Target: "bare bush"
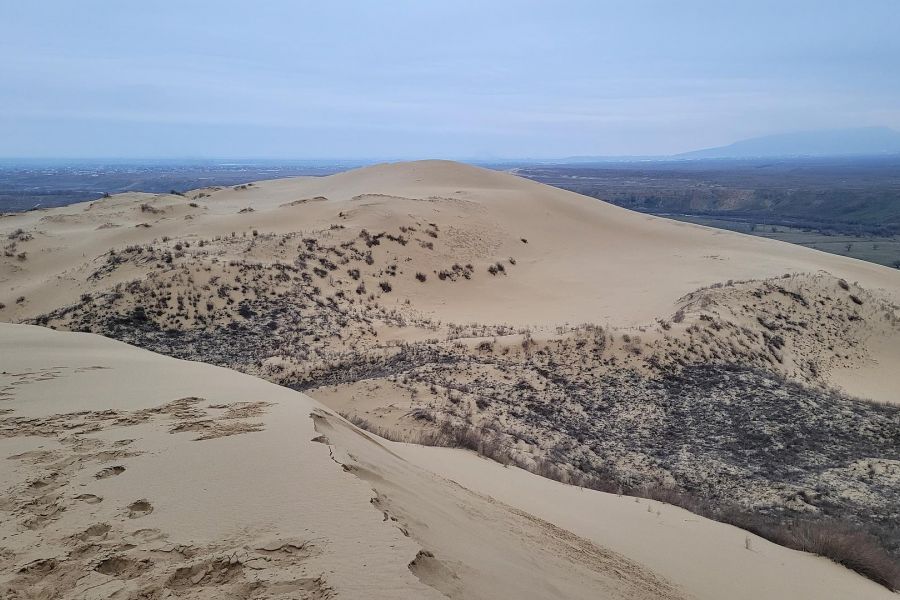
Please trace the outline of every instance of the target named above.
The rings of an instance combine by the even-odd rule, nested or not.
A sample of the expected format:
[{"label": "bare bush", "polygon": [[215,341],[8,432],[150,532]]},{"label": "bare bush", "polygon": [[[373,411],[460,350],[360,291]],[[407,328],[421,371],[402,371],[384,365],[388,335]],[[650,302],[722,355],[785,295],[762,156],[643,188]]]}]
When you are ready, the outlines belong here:
[{"label": "bare bush", "polygon": [[[546,457],[536,457],[529,461],[514,457],[504,442],[504,434],[465,424],[454,424],[446,420],[431,429],[409,434],[379,427],[356,415],[342,415],[355,425],[388,440],[432,446],[465,448],[504,464],[513,464],[537,475],[560,482],[603,492],[623,494],[657,501],[677,506],[704,517],[736,526],[782,546],[823,556],[854,571],[891,590],[900,590],[900,567],[878,541],[870,535],[854,529],[852,525],[834,520],[796,520],[785,522],[779,519],[733,506],[723,509],[715,507],[711,502],[674,487],[655,484],[628,486],[610,476],[600,473],[585,473],[563,463],[558,463]],[[429,412],[429,420],[434,423],[434,415]]]}]

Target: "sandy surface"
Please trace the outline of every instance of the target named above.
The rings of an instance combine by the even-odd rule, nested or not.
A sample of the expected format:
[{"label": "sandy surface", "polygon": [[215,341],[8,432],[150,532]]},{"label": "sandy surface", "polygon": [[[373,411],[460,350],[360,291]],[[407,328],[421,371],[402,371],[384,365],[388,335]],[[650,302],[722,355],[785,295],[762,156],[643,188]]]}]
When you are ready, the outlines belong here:
[{"label": "sandy surface", "polygon": [[[549,448],[566,430],[525,431],[534,447],[528,447],[494,395],[520,384],[537,391],[556,378],[579,394],[592,385],[591,375],[626,371],[654,377],[651,366],[739,363],[808,385],[835,385],[852,394],[886,402],[900,402],[900,274],[897,270],[769,240],[643,215],[510,175],[440,160],[380,165],[322,178],[295,178],[171,195],[128,193],[93,202],[0,217],[0,321],[26,321],[106,333],[181,356],[224,364],[273,381],[313,389],[318,400],[235,371],[167,358],[103,338],[0,323],[0,459],[0,596],[16,598],[647,598],[894,598],[881,587],[827,560],[781,548],[740,530],[664,505],[569,487],[464,452],[395,445],[363,433],[330,410],[340,409],[412,437],[429,421],[413,414],[509,427],[519,451]],[[413,349],[401,375],[381,366],[402,348]],[[617,406],[639,428],[653,424],[634,406]],[[550,423],[535,417],[536,403],[519,412],[526,423]]]},{"label": "sandy surface", "polygon": [[[3,325],[0,337],[4,420],[0,446],[0,482],[3,516],[0,531],[0,588],[3,598],[163,598],[172,595],[193,598],[322,598],[333,597],[426,598],[439,596],[412,576],[406,566],[420,548],[395,528],[385,527],[370,503],[369,486],[346,474],[330,459],[328,446],[309,441],[317,435],[308,414],[318,405],[301,394],[223,369],[170,359],[91,335],[58,333],[35,327]],[[266,404],[248,418],[228,418],[221,406],[240,408],[261,402]],[[198,398],[180,410],[140,414],[183,398]],[[244,424],[260,430],[241,432]]]},{"label": "sandy surface", "polygon": [[562,484],[513,467],[506,467],[464,450],[425,447],[387,442],[390,448],[405,459],[468,488],[490,496],[629,557],[658,573],[699,599],[819,598],[823,599],[870,598],[891,598],[897,596],[875,584],[860,586],[848,579],[827,559],[787,549],[740,529],[705,519],[677,507],[653,501],[592,491]]},{"label": "sandy surface", "polygon": [[467,453],[395,445],[375,440],[303,395],[250,377],[210,366],[166,358],[88,334],[59,333],[31,326],[1,325],[0,350],[3,354],[0,483],[3,517],[0,529],[0,587],[9,598],[433,598],[526,598],[875,598],[892,596],[871,582],[828,561],[777,547],[732,528],[654,503],[649,514],[644,502],[567,487],[496,465]]}]

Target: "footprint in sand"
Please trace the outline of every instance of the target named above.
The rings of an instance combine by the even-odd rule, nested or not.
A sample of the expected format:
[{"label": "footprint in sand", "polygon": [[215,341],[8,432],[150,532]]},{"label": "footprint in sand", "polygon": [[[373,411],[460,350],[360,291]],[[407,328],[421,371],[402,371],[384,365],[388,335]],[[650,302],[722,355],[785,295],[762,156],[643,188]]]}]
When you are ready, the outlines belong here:
[{"label": "footprint in sand", "polygon": [[50,475],[30,482],[27,488],[28,491],[33,492],[39,491],[44,492],[50,491],[62,485],[57,481],[60,475],[59,473],[51,473]]},{"label": "footprint in sand", "polygon": [[166,539],[168,537],[165,533],[158,529],[150,528],[145,528],[136,530],[126,536],[126,541],[140,543]]},{"label": "footprint in sand", "polygon": [[117,465],[117,466],[108,467],[103,469],[93,476],[98,479],[102,479],[118,475],[122,473],[126,470],[124,466]]},{"label": "footprint in sand", "polygon": [[175,570],[165,586],[174,590],[186,590],[201,584],[215,586],[226,584],[241,578],[244,568],[239,562],[232,563],[227,557],[223,559],[213,559],[181,567]]},{"label": "footprint in sand", "polygon": [[92,494],[82,494],[75,497],[75,500],[79,500],[88,504],[96,504],[102,502],[103,498],[99,496]]},{"label": "footprint in sand", "polygon": [[124,556],[112,556],[101,561],[94,569],[96,571],[105,575],[115,577],[121,579],[131,579],[139,576],[151,567],[151,563],[146,560],[133,560]]},{"label": "footprint in sand", "polygon": [[104,538],[111,528],[107,523],[99,523],[90,526],[84,531],[76,536],[79,540],[86,541],[98,538]]},{"label": "footprint in sand", "polygon": [[128,517],[133,519],[142,517],[148,515],[153,512],[153,506],[147,499],[142,499],[134,502],[128,506],[129,512]]}]

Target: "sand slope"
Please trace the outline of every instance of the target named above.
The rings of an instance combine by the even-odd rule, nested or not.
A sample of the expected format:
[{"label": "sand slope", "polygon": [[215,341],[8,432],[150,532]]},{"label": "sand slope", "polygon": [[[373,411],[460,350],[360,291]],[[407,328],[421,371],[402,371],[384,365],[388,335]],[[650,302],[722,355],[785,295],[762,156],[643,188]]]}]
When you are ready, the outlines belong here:
[{"label": "sand slope", "polygon": [[[499,322],[521,325],[579,322],[641,324],[671,313],[675,300],[697,288],[723,281],[770,277],[789,272],[826,271],[874,290],[883,289],[896,296],[900,290],[900,274],[889,268],[775,241],[644,215],[515,176],[446,161],[421,161],[374,166],[320,178],[307,177],[265,181],[235,188],[200,190],[180,196],[128,193],[99,201],[6,216],[0,222],[0,232],[9,235],[20,228],[34,236],[13,249],[28,254],[24,262],[8,255],[1,268],[6,321],[34,315],[71,302],[92,286],[78,277],[80,270],[112,247],[145,243],[170,235],[185,239],[257,230],[277,233],[307,231],[337,225],[376,232],[411,218],[436,224],[447,242],[431,252],[420,251],[423,263],[435,266],[471,261],[478,267],[509,256],[517,259],[515,274],[498,286],[496,278],[479,277],[458,286],[400,286],[398,300],[412,299],[416,308],[441,320]],[[14,299],[25,294],[27,302],[17,306]]]},{"label": "sand slope", "polygon": [[330,458],[328,446],[309,441],[317,435],[308,416],[317,404],[301,395],[224,369],[172,360],[94,336],[58,333],[30,326],[2,326],[3,388],[0,478],[3,517],[0,538],[0,597],[9,598],[159,598],[175,596],[195,598],[325,598],[329,597],[438,598],[406,569],[419,547],[395,528],[385,527],[369,505],[369,487],[342,472]]},{"label": "sand slope", "polygon": [[390,445],[366,435],[303,395],[220,368],[170,359],[91,335],[54,332],[30,326],[1,325],[0,345],[3,361],[0,430],[0,512],[0,589],[10,598],[436,598],[598,598],[888,598],[894,596],[873,583],[826,560],[776,547],[734,529],[655,503],[656,516],[632,499],[578,490],[495,465],[468,453]]},{"label": "sand slope", "polygon": [[407,460],[444,477],[536,516],[595,543],[602,544],[639,562],[688,592],[690,597],[709,599],[752,600],[762,598],[888,598],[897,596],[876,585],[863,589],[834,569],[834,564],[823,558],[786,549],[740,529],[705,519],[677,507],[658,502],[585,490],[540,477],[517,468],[506,468],[490,460],[474,457],[469,451],[391,443],[391,449]]}]

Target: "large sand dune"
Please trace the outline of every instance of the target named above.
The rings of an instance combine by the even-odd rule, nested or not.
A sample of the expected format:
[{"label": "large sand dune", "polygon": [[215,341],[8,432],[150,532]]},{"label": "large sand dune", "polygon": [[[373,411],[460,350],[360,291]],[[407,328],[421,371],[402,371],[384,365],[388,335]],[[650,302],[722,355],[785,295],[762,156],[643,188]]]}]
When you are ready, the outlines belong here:
[{"label": "large sand dune", "polygon": [[[712,598],[879,597],[884,590],[820,558],[794,552],[674,508],[545,481],[462,454],[433,448],[420,453],[368,437],[328,409],[393,439],[463,446],[568,483],[640,494],[682,492],[718,513],[737,508],[772,524],[836,518],[868,534],[890,557],[900,554],[895,524],[900,515],[900,395],[900,273],[892,269],[773,241],[643,215],[507,174],[444,161],[377,165],[327,177],[285,179],[175,194],[121,194],[96,201],[0,217],[0,320],[97,333],[167,355],[223,366],[244,373],[178,362],[97,338],[3,325],[2,332],[7,455],[21,457],[0,466],[9,488],[4,529],[10,552],[1,555],[8,583],[20,590],[39,584],[71,595],[148,594],[326,597],[535,597]],[[707,562],[720,575],[704,576]]]},{"label": "large sand dune", "polygon": [[[403,246],[386,241],[367,250],[375,258],[373,269],[361,268],[368,293],[376,291],[385,310],[409,310],[437,322],[502,324],[541,329],[569,323],[592,323],[620,328],[645,328],[676,313],[681,298],[700,288],[732,281],[765,279],[789,273],[822,273],[851,282],[891,304],[900,301],[900,273],[889,268],[768,240],[640,214],[511,175],[445,161],[423,161],[375,166],[321,178],[311,177],[266,181],[233,188],[200,190],[181,196],[132,193],[66,207],[4,216],[0,223],[7,250],[0,266],[0,319],[16,322],[76,303],[85,295],[145,276],[154,269],[151,258],[130,257],[121,250],[145,245],[157,252],[176,252],[173,247],[194,243],[183,260],[236,259],[265,263],[288,262],[296,256],[262,240],[250,249],[213,240],[259,232],[265,237],[314,235],[321,244],[357,238],[359,232],[396,234]],[[895,367],[898,343],[893,330],[885,334],[875,321],[864,333],[865,355],[824,369],[823,377],[855,394],[887,401],[895,401],[900,379]],[[318,283],[324,294],[356,283],[339,272]],[[377,283],[385,278],[384,263],[396,264],[403,276],[391,278],[391,295],[380,294]],[[486,268],[495,262],[506,266],[498,276],[487,275]],[[422,285],[412,275],[424,273],[430,279]],[[110,250],[119,252],[117,262],[111,261]],[[443,272],[453,280],[437,280]],[[217,273],[225,281],[232,275]]]},{"label": "large sand dune", "polygon": [[[79,271],[113,247],[150,242],[168,236],[189,239],[256,230],[277,233],[310,231],[338,224],[375,233],[413,219],[437,224],[449,239],[433,252],[419,252],[426,267],[443,268],[454,262],[484,263],[496,258],[516,257],[516,275],[498,286],[492,278],[475,278],[464,286],[397,286],[398,299],[412,299],[416,308],[439,319],[458,322],[474,321],[523,325],[581,322],[644,324],[672,312],[675,300],[695,289],[728,280],[759,279],[790,273],[825,271],[873,290],[883,289],[895,295],[900,293],[900,275],[893,269],[775,241],[644,215],[508,174],[445,161],[424,161],[374,166],[322,178],[308,177],[258,182],[248,186],[190,193],[196,207],[177,195],[123,194],[99,201],[8,216],[0,221],[4,234],[19,228],[35,233],[35,239],[19,246],[29,254],[27,260],[3,265],[6,320],[36,314],[76,300],[89,287],[76,278]],[[23,307],[11,301],[21,293],[29,300]]]},{"label": "large sand dune", "polygon": [[91,335],[55,332],[30,326],[1,325],[0,352],[3,358],[0,481],[2,493],[0,536],[0,587],[4,598],[550,598],[892,598],[887,590],[825,559],[781,548],[754,536],[665,505],[573,488],[489,463],[471,453],[395,445],[370,437],[306,396],[245,375],[207,365],[174,360]]}]

